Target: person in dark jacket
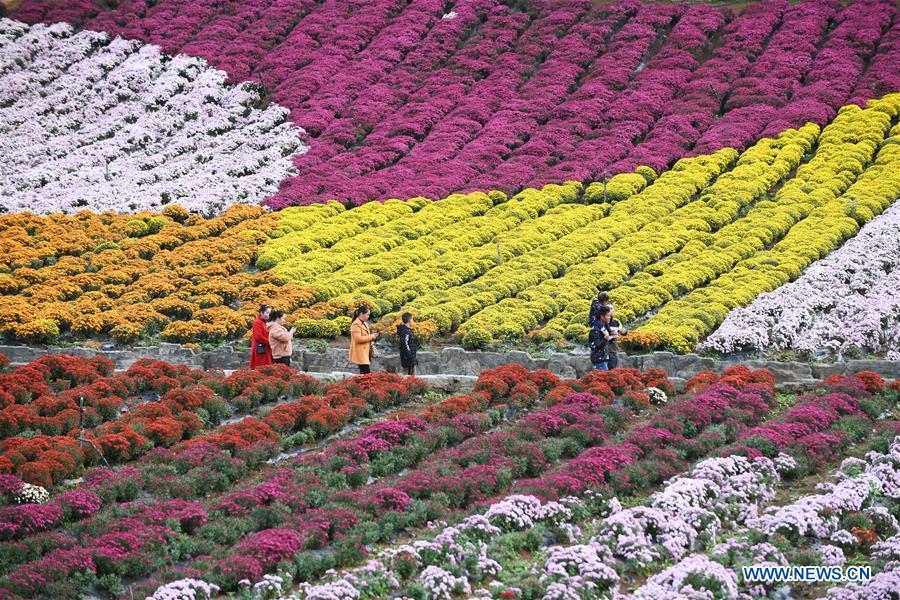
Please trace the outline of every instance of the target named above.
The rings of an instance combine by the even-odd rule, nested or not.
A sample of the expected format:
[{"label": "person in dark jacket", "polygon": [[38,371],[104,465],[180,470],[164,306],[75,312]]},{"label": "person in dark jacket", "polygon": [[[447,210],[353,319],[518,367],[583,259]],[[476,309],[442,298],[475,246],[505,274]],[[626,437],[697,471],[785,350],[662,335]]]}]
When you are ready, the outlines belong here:
[{"label": "person in dark jacket", "polygon": [[609,356],[609,343],[613,336],[609,324],[612,316],[612,312],[610,306],[602,306],[598,311],[598,318],[594,320],[589,335],[589,341],[590,359],[594,370],[600,370],[604,371],[608,370]]},{"label": "person in dark jacket", "polygon": [[590,307],[589,318],[589,326],[593,327],[594,322],[599,319],[599,312],[602,306],[610,306],[608,293],[599,290],[597,297],[593,299]]},{"label": "person in dark jacket", "polygon": [[615,309],[613,305],[609,303],[610,312],[611,318],[610,316],[609,328],[613,338],[609,342],[609,356],[608,369],[612,370],[618,367],[618,348],[617,341],[620,336],[625,334],[626,331],[619,321],[615,317]]},{"label": "person in dark jacket", "polygon": [[414,376],[417,363],[416,352],[417,354],[417,344],[412,329],[414,322],[413,315],[406,311],[402,316],[402,322],[397,328],[397,333],[399,340],[399,346],[401,365],[406,371],[408,376]]}]

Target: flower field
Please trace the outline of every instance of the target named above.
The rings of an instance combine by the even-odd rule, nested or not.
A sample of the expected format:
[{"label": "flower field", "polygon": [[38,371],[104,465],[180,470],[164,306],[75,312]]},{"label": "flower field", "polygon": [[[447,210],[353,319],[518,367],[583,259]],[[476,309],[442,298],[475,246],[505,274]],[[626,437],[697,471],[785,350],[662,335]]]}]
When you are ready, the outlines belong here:
[{"label": "flower field", "polygon": [[295,128],[286,123],[287,111],[273,106],[261,109],[259,94],[248,85],[225,86],[226,73],[208,67],[203,60],[181,56],[174,58],[161,56],[159,49],[89,31],[75,33],[67,24],[29,26],[3,18],[0,22],[0,90],[0,159],[9,173],[0,184],[0,213],[30,210],[37,213],[159,209],[169,202],[179,202],[193,211],[215,212],[236,201],[250,201],[277,190],[279,182],[294,171],[289,157],[304,150]]},{"label": "flower field", "polygon": [[[900,471],[896,388],[870,373],[832,378],[800,396],[776,396],[772,374],[736,366],[719,376],[707,371],[688,382],[688,393],[678,396],[662,372],[625,369],[567,380],[509,365],[482,373],[470,395],[435,396],[421,380],[380,373],[326,385],[279,366],[227,375],[145,360],[114,374],[105,360],[51,356],[4,372],[0,473],[0,589],[6,597],[77,596],[89,588],[103,595],[165,598],[237,593],[253,598],[612,598],[614,593],[657,599],[663,591],[677,595],[699,569],[707,573],[702,584],[718,599],[762,592],[740,580],[739,565],[758,562],[832,564],[863,560],[875,565],[875,586],[894,578]],[[94,444],[79,444],[77,398],[84,398],[84,438]],[[809,481],[824,482],[810,493]]]},{"label": "flower field", "polygon": [[[309,348],[336,350],[357,306],[370,306],[373,332],[391,335],[404,312],[413,312],[418,341],[473,349],[571,350],[586,342],[591,301],[605,289],[625,330],[620,350],[812,358],[900,357],[900,8],[891,0],[769,0],[735,3],[562,0],[15,0],[0,7],[0,342],[113,349],[171,341],[198,350],[230,343],[242,352],[261,303],[282,311]],[[482,371],[465,393],[449,394],[421,379],[380,371],[328,383],[280,364],[231,371],[199,370],[146,358],[117,371],[109,359],[50,354],[21,365],[0,354],[0,597],[287,600],[740,600],[770,599],[891,600],[900,588],[900,384],[868,371],[776,387],[776,373],[732,362],[684,381],[659,369],[594,371],[573,380],[513,364]],[[745,580],[743,566],[871,566],[869,581],[767,583]]]},{"label": "flower field", "polygon": [[[204,372],[149,359],[139,361],[125,372],[112,374],[112,364],[104,359],[81,360],[65,356],[48,356],[1,376],[3,385],[3,407],[0,411],[0,472],[13,473],[34,484],[52,485],[79,474],[86,465],[102,460],[109,465],[133,460],[156,448],[168,448],[190,438],[190,445],[204,442],[233,452],[262,440],[274,444],[324,436],[340,429],[355,418],[383,411],[425,391],[421,381],[384,374],[368,378],[364,387],[354,384],[321,385],[313,378],[277,364],[260,370],[239,370],[226,377],[220,372]],[[280,397],[291,401],[277,403],[262,419],[252,415],[260,405],[273,403]]]},{"label": "flower field", "polygon": [[[27,23],[68,23],[83,31],[98,31],[157,46],[165,53],[203,58],[237,84],[251,82],[263,91],[265,99],[289,110],[309,152],[293,157],[298,173],[283,180],[277,193],[265,201],[274,208],[337,199],[349,203],[420,196],[436,199],[458,192],[499,189],[507,193],[569,180],[589,182],[646,165],[660,172],[683,156],[731,147],[742,151],[760,137],[812,122],[824,126],[841,107],[900,90],[896,66],[900,49],[900,25],[895,4],[887,0],[854,0],[845,4],[832,0],[765,0],[738,11],[701,4],[661,4],[631,0],[597,4],[586,1],[504,3],[499,0],[327,2],[307,0],[253,0],[241,3],[123,0],[118,2],[25,0],[11,16]],[[264,187],[254,201],[271,195]]]},{"label": "flower field", "polygon": [[[499,191],[455,194],[436,202],[423,198],[373,203],[349,210],[334,202],[267,212],[258,207],[234,206],[212,219],[189,214],[178,205],[128,216],[82,212],[72,216],[19,213],[0,216],[4,251],[0,286],[6,301],[0,311],[0,331],[7,339],[41,343],[64,339],[110,338],[125,344],[154,338],[168,341],[218,343],[244,336],[260,301],[285,308],[302,336],[325,338],[346,334],[351,308],[365,302],[388,328],[402,311],[413,310],[422,324],[422,335],[452,336],[467,346],[481,348],[499,342],[584,340],[588,305],[598,285],[607,288],[623,322],[639,324],[627,341],[631,348],[690,351],[736,309],[796,278],[813,262],[830,253],[888,207],[900,195],[899,94],[870,102],[865,110],[850,104],[824,128],[809,124],[757,142],[740,154],[731,148],[679,161],[673,169],[658,174],[646,167],[585,186],[576,182],[527,189],[511,197]],[[889,254],[883,264],[894,265],[896,256]]]},{"label": "flower field", "polygon": [[861,229],[860,233],[835,252],[812,266],[797,280],[761,296],[747,307],[733,311],[718,330],[703,345],[726,352],[741,348],[799,349],[812,352],[820,348],[830,348],[838,355],[846,355],[849,350],[867,348],[884,352],[889,359],[900,360],[900,325],[897,321],[900,271],[896,269],[900,252],[900,205],[896,204]]},{"label": "flower field", "polygon": [[[698,3],[462,0],[458,2],[259,0],[240,3],[122,0],[23,0],[0,24],[0,155],[12,174],[0,183],[0,335],[9,342],[224,343],[244,338],[259,302],[283,308],[302,337],[328,339],[348,333],[348,314],[364,301],[388,333],[404,311],[416,313],[420,336],[479,349],[503,344],[569,346],[586,340],[588,305],[598,286],[607,289],[629,331],[624,349],[767,353],[786,350],[833,356],[896,353],[891,275],[897,257],[884,255],[885,278],[870,269],[863,289],[833,312],[823,305],[787,310],[752,302],[791,302],[808,282],[785,287],[890,207],[899,195],[900,25],[896,4],[886,0],[765,0],[735,9]],[[844,267],[863,240],[827,262]],[[748,326],[745,316],[761,309],[768,315]]]}]

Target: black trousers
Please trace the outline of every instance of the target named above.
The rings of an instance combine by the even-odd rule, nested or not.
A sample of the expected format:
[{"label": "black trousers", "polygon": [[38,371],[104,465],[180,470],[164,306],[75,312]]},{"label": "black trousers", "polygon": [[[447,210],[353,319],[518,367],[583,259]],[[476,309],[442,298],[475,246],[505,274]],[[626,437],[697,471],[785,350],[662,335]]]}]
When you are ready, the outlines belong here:
[{"label": "black trousers", "polygon": [[291,358],[290,356],[286,356],[284,357],[275,358],[274,357],[273,362],[274,363],[282,364],[289,367],[291,366]]},{"label": "black trousers", "polygon": [[609,355],[608,365],[608,369],[611,370],[617,368],[618,360],[617,351],[611,351]]},{"label": "black trousers", "polygon": [[405,371],[408,376],[414,376],[416,367],[415,365],[411,366],[404,367]]},{"label": "black trousers", "polygon": [[359,366],[358,364],[360,374],[368,374],[371,372],[370,367],[370,365],[366,364],[360,364]]}]

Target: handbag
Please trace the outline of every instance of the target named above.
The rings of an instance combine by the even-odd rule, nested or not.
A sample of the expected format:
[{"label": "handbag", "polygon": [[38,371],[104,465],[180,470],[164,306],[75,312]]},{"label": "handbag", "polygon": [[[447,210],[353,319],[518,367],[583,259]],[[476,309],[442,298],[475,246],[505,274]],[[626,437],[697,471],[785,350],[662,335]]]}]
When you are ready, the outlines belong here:
[{"label": "handbag", "polygon": [[257,355],[261,355],[266,354],[266,346],[263,342],[258,342],[256,346],[256,353]]},{"label": "handbag", "polygon": [[[377,355],[375,349],[374,342],[369,342],[369,350],[368,355],[370,363],[372,362]],[[361,323],[363,328],[366,335],[370,335],[370,330],[367,324]]]}]

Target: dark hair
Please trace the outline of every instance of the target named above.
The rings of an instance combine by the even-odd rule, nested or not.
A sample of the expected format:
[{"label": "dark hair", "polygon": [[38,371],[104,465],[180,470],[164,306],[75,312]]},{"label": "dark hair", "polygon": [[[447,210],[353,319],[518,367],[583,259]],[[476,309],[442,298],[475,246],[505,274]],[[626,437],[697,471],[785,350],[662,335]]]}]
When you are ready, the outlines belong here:
[{"label": "dark hair", "polygon": [[612,308],[608,305],[604,305],[599,308],[598,313],[600,317],[606,316],[606,315],[611,313]]},{"label": "dark hair", "polygon": [[413,317],[412,313],[410,312],[404,312],[401,317],[403,323],[409,323],[409,322]]},{"label": "dark hair", "polygon": [[275,321],[285,315],[285,312],[280,310],[273,310],[270,314],[270,321]]},{"label": "dark hair", "polygon": [[370,313],[370,311],[369,307],[365,306],[361,306],[355,309],[353,318],[355,319],[359,317],[360,315]]},{"label": "dark hair", "polygon": [[609,299],[609,297],[607,293],[601,290],[598,294],[597,298],[602,304],[608,303]]},{"label": "dark hair", "polygon": [[271,308],[268,304],[262,304],[259,309],[259,313],[261,314],[265,312],[267,310]]}]

